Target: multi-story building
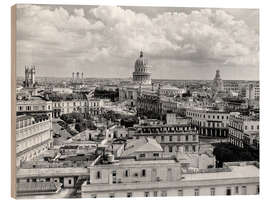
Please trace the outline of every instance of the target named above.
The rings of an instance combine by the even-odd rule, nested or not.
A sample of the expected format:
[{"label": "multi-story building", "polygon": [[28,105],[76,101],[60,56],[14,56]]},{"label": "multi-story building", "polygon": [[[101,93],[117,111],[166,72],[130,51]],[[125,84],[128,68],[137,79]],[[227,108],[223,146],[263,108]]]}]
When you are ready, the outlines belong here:
[{"label": "multi-story building", "polygon": [[223,81],[224,89],[226,92],[230,92],[239,93],[240,91],[239,82],[235,81]]},{"label": "multi-story building", "polygon": [[16,111],[17,115],[28,114],[47,114],[51,119],[53,110],[53,105],[52,101],[50,101],[41,97],[37,96],[33,97],[29,97],[31,98],[27,100],[17,100],[16,105]]},{"label": "multi-story building", "polygon": [[102,113],[103,111],[103,106],[104,104],[102,99],[92,97],[88,97],[87,100],[88,105],[87,109],[89,110],[87,110],[89,115],[98,115]]},{"label": "multi-story building", "polygon": [[244,88],[242,92],[243,96],[246,98],[250,100],[259,100],[260,96],[260,89],[259,82],[254,82],[256,83],[250,83],[244,87]]},{"label": "multi-story building", "polygon": [[177,102],[173,97],[169,97],[162,95],[161,94],[161,88],[160,84],[159,87],[157,91],[142,91],[137,98],[137,112],[139,116],[147,115],[150,118],[157,118],[161,119],[168,113],[179,113],[182,107],[180,102]]},{"label": "multi-story building", "polygon": [[88,101],[85,99],[71,99],[73,100],[68,100],[54,101],[52,102],[53,112],[53,117],[56,118],[60,117],[62,114],[66,114],[76,112],[86,114],[88,111]]},{"label": "multi-story building", "polygon": [[191,118],[191,123],[198,128],[199,135],[207,136],[220,137],[227,137],[228,133],[229,116],[230,116],[229,112],[218,110],[214,110],[199,108],[188,108],[186,112],[186,116],[190,118]]},{"label": "multi-story building", "polygon": [[[259,130],[259,118],[254,116],[245,116],[237,114],[235,114],[230,116],[229,123],[229,135],[228,139],[230,143],[241,148],[242,148],[248,145],[248,146],[252,146],[253,145],[257,148],[259,148],[259,134],[258,136]],[[254,140],[254,145],[253,143]]]},{"label": "multi-story building", "polygon": [[224,168],[218,169],[210,169],[202,171],[198,170],[190,170],[189,168],[183,167],[183,164],[176,159],[160,158],[162,159],[151,159],[143,160],[131,158],[124,158],[126,159],[113,160],[108,163],[104,164],[98,162],[96,165],[90,166],[90,181],[85,181],[81,188],[82,197],[90,197],[94,198],[101,197],[145,197],[180,196],[227,195],[252,195],[259,194],[259,171],[257,163],[236,163],[238,162],[225,164]]},{"label": "multi-story building", "polygon": [[37,156],[52,146],[53,139],[52,138],[52,125],[50,117],[46,115],[32,116],[22,115],[16,117],[16,166],[19,167],[22,162],[30,160]]},{"label": "multi-story building", "polygon": [[197,154],[199,150],[199,139],[196,127],[194,127],[188,124],[189,125],[165,125],[143,126],[138,126],[136,127],[136,131],[133,136],[137,138],[138,139],[142,137],[146,137],[156,139],[163,149],[165,153],[169,155],[184,154],[182,153],[189,154]]}]

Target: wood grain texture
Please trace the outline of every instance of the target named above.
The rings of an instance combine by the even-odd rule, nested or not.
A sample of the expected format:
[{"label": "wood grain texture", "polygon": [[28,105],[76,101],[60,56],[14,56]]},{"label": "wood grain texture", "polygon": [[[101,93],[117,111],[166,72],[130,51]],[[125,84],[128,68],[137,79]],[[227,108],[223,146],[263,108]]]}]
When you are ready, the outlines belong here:
[{"label": "wood grain texture", "polygon": [[15,5],[11,7],[11,197],[16,198],[16,5]]}]

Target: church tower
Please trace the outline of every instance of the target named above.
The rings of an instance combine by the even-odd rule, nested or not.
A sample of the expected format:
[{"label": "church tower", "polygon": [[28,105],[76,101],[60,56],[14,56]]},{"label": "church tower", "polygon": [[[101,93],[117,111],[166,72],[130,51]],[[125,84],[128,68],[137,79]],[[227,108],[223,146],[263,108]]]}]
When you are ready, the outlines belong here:
[{"label": "church tower", "polygon": [[225,90],[224,89],[223,82],[220,75],[220,71],[218,70],[216,70],[216,74],[214,79],[213,82],[213,89],[218,92],[221,91]]}]

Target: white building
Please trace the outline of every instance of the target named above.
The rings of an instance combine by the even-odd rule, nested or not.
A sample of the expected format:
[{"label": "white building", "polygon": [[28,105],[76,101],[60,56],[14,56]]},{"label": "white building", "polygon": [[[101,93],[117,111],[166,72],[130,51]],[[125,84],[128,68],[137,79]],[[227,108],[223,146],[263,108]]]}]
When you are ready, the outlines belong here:
[{"label": "white building", "polygon": [[213,110],[202,108],[188,108],[186,112],[186,116],[192,119],[191,120],[192,124],[196,126],[200,135],[208,136],[227,137],[228,132],[229,116],[230,116],[229,112],[218,110]]},{"label": "white building", "polygon": [[31,116],[22,115],[16,117],[16,165],[18,168],[23,161],[28,161],[34,158],[52,146],[53,139],[52,136],[52,125],[50,117],[39,116],[39,118],[35,118]]},{"label": "white building", "polygon": [[253,145],[253,143],[256,148],[259,148],[259,119],[256,117],[252,116],[232,115],[230,116],[229,125],[229,142],[234,145],[242,148],[245,147],[245,143],[247,145]]},{"label": "white building", "polygon": [[165,159],[155,160],[151,159],[145,160],[138,160],[130,158],[128,159],[115,160],[107,164],[99,164],[90,167],[90,181],[83,184],[81,189],[82,193],[82,197],[140,197],[180,196],[220,195],[252,195],[259,194],[259,169],[257,163],[236,163],[228,163],[221,169],[210,169],[202,171],[183,167],[179,161],[172,159]]}]

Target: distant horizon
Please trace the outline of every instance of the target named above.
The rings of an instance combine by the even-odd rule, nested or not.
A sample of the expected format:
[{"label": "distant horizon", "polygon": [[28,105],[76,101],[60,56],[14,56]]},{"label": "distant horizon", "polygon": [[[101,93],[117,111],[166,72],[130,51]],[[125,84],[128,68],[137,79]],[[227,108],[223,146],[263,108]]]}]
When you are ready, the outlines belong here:
[{"label": "distant horizon", "polygon": [[201,8],[161,7],[111,6],[79,5],[52,5],[18,4],[16,18],[17,30],[16,34],[17,54],[16,62],[18,75],[23,75],[25,65],[32,64],[37,66],[37,75],[48,77],[55,75],[62,77],[68,77],[75,70],[95,78],[101,77],[108,78],[124,78],[131,75],[134,70],[134,64],[139,55],[140,50],[144,52],[144,56],[152,67],[150,71],[153,78],[180,80],[174,78],[185,78],[182,80],[210,80],[214,78],[216,69],[221,70],[221,78],[225,80],[259,80],[259,9]]},{"label": "distant horizon", "polygon": [[[84,79],[131,79],[132,81],[132,77],[84,77]],[[170,79],[162,78],[164,79],[156,78],[152,78],[152,80],[171,80],[175,81],[180,80],[186,80],[190,81],[188,80],[205,81],[211,81],[214,79]],[[72,77],[66,77],[62,76],[64,77],[58,76],[36,76],[36,78],[48,78],[65,79],[72,79]],[[259,81],[261,80],[250,79],[252,80],[246,79],[221,79],[224,81]],[[22,75],[16,77],[24,78],[24,76],[20,76]]]}]

